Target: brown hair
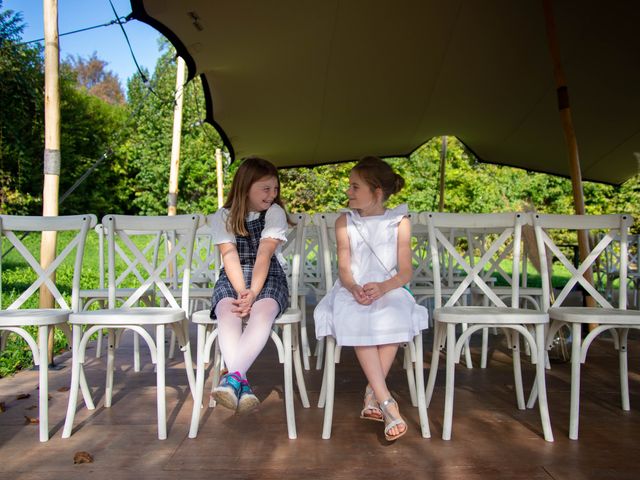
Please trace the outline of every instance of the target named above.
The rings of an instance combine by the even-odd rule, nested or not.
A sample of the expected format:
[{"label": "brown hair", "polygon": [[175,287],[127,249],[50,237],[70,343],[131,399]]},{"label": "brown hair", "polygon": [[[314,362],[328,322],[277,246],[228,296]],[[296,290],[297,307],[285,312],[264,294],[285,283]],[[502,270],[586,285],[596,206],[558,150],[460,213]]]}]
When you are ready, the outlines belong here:
[{"label": "brown hair", "polygon": [[363,157],[353,168],[352,171],[357,172],[360,177],[364,180],[373,192],[377,188],[381,188],[385,200],[402,189],[405,183],[404,179],[393,170],[390,165],[383,161],[379,158],[374,156]]},{"label": "brown hair", "polygon": [[227,229],[235,235],[244,236],[248,236],[248,232],[245,226],[245,219],[249,211],[248,195],[251,187],[255,182],[265,177],[275,177],[278,184],[278,193],[273,202],[284,209],[284,205],[280,196],[280,181],[277,169],[272,163],[264,159],[256,157],[249,157],[242,162],[235,175],[232,183],[231,188],[223,207],[229,209],[229,214],[227,218]]}]

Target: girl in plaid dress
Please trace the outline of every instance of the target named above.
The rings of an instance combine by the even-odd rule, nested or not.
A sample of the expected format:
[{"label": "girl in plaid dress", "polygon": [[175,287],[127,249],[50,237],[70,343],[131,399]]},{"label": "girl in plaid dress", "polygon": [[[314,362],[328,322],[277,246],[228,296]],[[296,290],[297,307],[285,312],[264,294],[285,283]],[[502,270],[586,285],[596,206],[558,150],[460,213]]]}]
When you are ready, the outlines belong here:
[{"label": "girl in plaid dress", "polygon": [[[226,202],[213,218],[214,243],[219,246],[224,267],[214,288],[211,317],[218,320],[218,336],[221,353],[229,370],[212,393],[218,403],[239,413],[246,413],[258,405],[259,401],[252,391],[246,378],[246,373],[266,344],[275,318],[287,308],[289,297],[286,277],[282,265],[281,244],[285,241],[288,224],[279,191],[279,177],[276,167],[268,161],[258,158],[248,158],[240,166],[235,176]],[[243,331],[243,320],[247,325]]]}]

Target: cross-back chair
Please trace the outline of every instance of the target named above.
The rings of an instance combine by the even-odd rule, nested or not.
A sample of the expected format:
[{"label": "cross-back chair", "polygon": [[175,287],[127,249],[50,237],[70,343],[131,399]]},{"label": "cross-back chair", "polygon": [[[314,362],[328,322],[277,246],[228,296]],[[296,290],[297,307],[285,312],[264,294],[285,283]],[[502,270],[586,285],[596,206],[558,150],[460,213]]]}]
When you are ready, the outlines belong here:
[{"label": "cross-back chair", "polygon": [[[406,373],[410,396],[412,405],[418,408],[422,435],[425,439],[430,437],[427,412],[424,393],[423,349],[422,331],[404,346],[403,366]],[[317,408],[324,408],[324,414],[322,438],[328,440],[331,436],[335,389],[335,367],[340,361],[342,347],[336,344],[335,338],[330,335],[324,338],[325,347],[323,379]],[[335,226],[336,221],[342,213],[319,213],[314,215],[314,222],[320,230],[320,250],[322,254],[320,258],[323,263],[323,267],[325,274],[325,288],[327,292],[333,287],[334,281],[337,276],[337,252]],[[326,272],[335,272],[330,275]]]},{"label": "cross-back chair", "polygon": [[[299,302],[299,290],[304,248],[304,227],[307,216],[303,214],[293,215],[297,221],[292,235],[288,236],[294,243],[290,248],[292,258],[289,280],[291,306],[277,317],[270,337],[277,349],[279,362],[284,366],[284,397],[288,436],[291,440],[297,438],[293,392],[293,373],[294,369],[301,402],[304,408],[310,408],[303,373],[301,354],[299,326],[303,317]],[[215,350],[212,369],[212,389],[219,383],[222,361],[216,340],[218,335],[217,322],[210,317],[210,310],[202,310],[193,313],[192,320],[197,326],[197,349],[196,372],[194,401],[189,434],[189,438],[197,438],[203,401],[205,377],[205,365],[211,357],[212,348]],[[208,407],[214,407],[216,403],[211,401]]]},{"label": "cross-back chair", "polygon": [[[604,332],[608,332],[613,336],[615,349],[618,350],[619,364],[619,373],[622,409],[626,411],[630,410],[628,378],[627,341],[629,329],[640,329],[640,311],[627,309],[628,237],[628,230],[634,219],[627,214],[609,215],[552,215],[534,214],[533,219],[537,244],[540,251],[548,250],[572,276],[555,298],[551,298],[552,287],[548,276],[543,276],[544,307],[548,312],[552,322],[547,335],[547,347],[551,348],[556,333],[563,327],[569,328],[572,336],[571,351],[571,384],[569,438],[577,440],[579,427],[580,385],[581,365],[585,363],[589,349],[596,338]],[[617,280],[618,290],[618,306],[616,307],[587,280],[585,274],[606,251],[613,247],[619,251],[619,267]],[[600,233],[598,241],[576,268],[562,250],[553,240],[553,234],[560,231],[577,233],[580,229]],[[566,305],[572,290],[579,284],[595,302],[596,306],[572,306]],[[591,324],[598,325],[593,328],[583,337],[583,327]],[[537,392],[533,392],[528,406],[533,406]],[[547,257],[543,254],[542,259],[546,268]]]},{"label": "cross-back chair", "polygon": [[[73,328],[72,378],[66,419],[63,431],[63,439],[71,436],[77,404],[78,383],[84,368],[85,352],[90,337],[93,333],[104,329],[108,330],[107,371],[104,405],[110,408],[112,400],[115,352],[115,331],[132,330],[138,333],[148,345],[152,361],[156,366],[158,439],[166,439],[165,360],[165,331],[168,326],[176,331],[183,352],[189,386],[192,393],[194,382],[189,340],[188,335],[190,268],[196,230],[203,220],[200,215],[145,216],[107,215],[103,219],[108,241],[108,272],[109,308],[100,310],[79,312],[70,315],[69,321]],[[140,267],[138,271],[141,281],[131,294],[121,304],[117,305],[116,250],[117,243],[137,260]],[[160,232],[171,241],[171,248],[164,259],[155,265],[147,259],[140,248],[128,234],[132,231]],[[183,249],[186,266],[182,271],[181,294],[177,299],[164,281],[166,268],[177,268],[177,259]],[[156,301],[161,300],[167,306],[136,306],[151,288],[156,289]],[[155,338],[146,330],[144,326],[153,327]]]},{"label": "cross-back chair", "polygon": [[[93,304],[98,303],[101,308],[106,308],[109,296],[109,290],[105,286],[105,275],[106,269],[105,254],[105,240],[107,232],[104,225],[100,223],[95,226],[94,230],[98,237],[98,257],[99,281],[98,288],[80,289],[80,310],[88,310]],[[134,282],[143,282],[139,269],[141,268],[139,259],[132,255],[117,242],[115,248],[118,270],[115,281],[116,289],[116,297],[117,301],[123,301],[134,292],[135,288],[126,286]],[[130,238],[135,238],[144,258],[150,259],[153,265],[157,265],[160,249],[164,239],[160,232],[136,231],[126,232]],[[140,369],[139,337],[137,332],[133,332],[134,358],[134,371],[139,373]],[[141,303],[151,305],[154,301],[155,290],[151,287],[147,293],[140,298]],[[95,356],[99,358],[102,353],[103,332],[97,332]],[[117,342],[121,341],[119,336]]]},{"label": "cross-back chair", "polygon": [[[48,342],[49,330],[57,326],[62,329],[69,339],[69,329],[67,323],[70,314],[79,310],[80,276],[87,233],[96,223],[96,217],[92,215],[84,215],[47,217],[0,215],[0,244],[8,250],[1,249],[0,256],[9,255],[8,249],[13,249],[12,258],[21,264],[27,263],[36,278],[5,308],[2,304],[2,258],[0,258],[0,325],[0,331],[11,332],[23,338],[32,352],[34,364],[39,367],[39,436],[41,443],[49,439],[48,412]],[[47,267],[42,267],[33,251],[40,250],[40,241],[34,242],[31,234],[38,233],[40,239],[45,232],[56,232],[56,253]],[[70,299],[61,292],[61,287],[56,277],[64,268],[73,269]],[[49,308],[39,308],[38,303],[39,295],[50,294],[53,298],[53,305]],[[83,377],[79,379],[85,398],[90,398],[86,382]],[[32,334],[27,327],[37,327],[37,340]],[[32,237],[25,240],[24,233]]]},{"label": "cross-back chair", "polygon": [[[545,440],[553,441],[546,396],[544,350],[544,330],[549,322],[549,316],[543,312],[519,308],[519,273],[522,225],[529,221],[527,214],[469,214],[430,213],[426,217],[435,285],[435,301],[434,318],[435,326],[433,351],[426,396],[428,405],[431,400],[438,368],[439,352],[446,340],[446,375],[445,406],[442,439],[447,440],[451,439],[454,393],[455,364],[459,362],[461,351],[468,337],[478,330],[488,327],[497,327],[508,331],[506,337],[513,354],[514,380],[518,409],[525,409],[520,362],[520,335],[528,343],[531,351],[531,361],[536,367],[536,385],[541,393],[540,414]],[[503,230],[474,265],[458,251],[443,232],[452,228],[488,228]],[[510,262],[512,271],[511,294],[511,306],[507,305],[493,289],[493,283],[487,281],[483,273],[494,258],[500,258],[505,248],[512,251]],[[464,278],[444,302],[441,288],[440,257],[439,247],[465,272]],[[457,306],[458,301],[470,287],[478,288],[489,300],[491,306]],[[466,323],[470,327],[459,336],[456,335],[456,325]],[[529,330],[535,330],[535,338]]]}]

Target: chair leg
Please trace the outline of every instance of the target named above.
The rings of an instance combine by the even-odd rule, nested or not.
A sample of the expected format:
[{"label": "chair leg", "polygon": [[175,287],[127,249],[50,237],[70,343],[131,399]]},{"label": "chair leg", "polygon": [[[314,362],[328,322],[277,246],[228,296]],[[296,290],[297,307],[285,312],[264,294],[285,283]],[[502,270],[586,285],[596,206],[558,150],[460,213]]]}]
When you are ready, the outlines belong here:
[{"label": "chair leg", "polygon": [[425,396],[426,408],[428,408],[433,394],[437,375],[440,353],[440,345],[442,341],[442,336],[444,332],[442,325],[434,320],[434,337],[431,361],[429,369],[429,373]]},{"label": "chair leg", "polygon": [[537,351],[536,376],[538,393],[538,399],[541,421],[545,440],[552,443],[554,440],[551,425],[547,399],[545,377],[546,373],[544,353],[545,351],[545,340],[544,325],[536,325],[536,343],[535,347]]},{"label": "chair leg", "polygon": [[486,369],[487,365],[488,349],[488,340],[489,328],[482,328],[482,336],[481,359],[481,366],[480,364],[481,369]]},{"label": "chair leg", "polygon": [[627,341],[629,328],[619,329],[619,370],[621,390],[621,401],[623,411],[630,411],[629,389],[628,382],[628,371],[627,348]]},{"label": "chair leg", "polygon": [[206,334],[206,325],[202,324],[198,324],[197,343],[196,377],[195,384],[195,390],[190,428],[188,438],[196,438],[197,436],[199,426],[200,414],[202,407],[202,400],[204,388],[204,375],[205,371],[204,350]]},{"label": "chair leg", "polygon": [[[464,352],[466,365],[468,369],[472,369],[473,368],[473,364],[471,356],[470,347],[470,337],[468,337],[465,341]],[[467,323],[463,323],[462,326],[462,332],[466,331],[467,327]]]},{"label": "chair leg", "polygon": [[139,336],[137,332],[133,332],[133,336],[134,358],[134,371],[136,372],[140,372],[140,361],[139,340]]},{"label": "chair leg", "polygon": [[[224,365],[220,350],[218,342],[216,338],[214,345],[214,355],[212,371],[212,376],[211,393],[213,393],[214,388],[218,385],[221,375],[221,371]],[[216,405],[213,395],[210,395],[209,400],[209,408],[215,407]]]},{"label": "chair leg", "polygon": [[101,356],[102,347],[103,333],[102,331],[98,331],[98,335],[96,341],[96,350],[95,357],[98,358]]},{"label": "chair leg", "polygon": [[283,328],[283,342],[285,358],[284,367],[285,406],[286,412],[288,435],[290,439],[296,439],[297,435],[295,421],[295,414],[293,398],[293,382],[292,347],[292,331],[291,324],[286,324]]},{"label": "chair leg", "polygon": [[430,432],[427,412],[424,382],[424,371],[423,344],[422,333],[420,333],[414,337],[414,341],[416,357],[414,364],[417,401],[421,431],[423,438],[430,438]]},{"label": "chair leg", "polygon": [[582,335],[581,330],[582,325],[579,323],[572,323],[572,344],[571,367],[571,390],[569,439],[578,440],[579,418],[580,386],[580,374],[581,364],[580,360],[581,354]]},{"label": "chair leg", "polygon": [[322,368],[324,351],[325,349],[325,338],[317,339],[315,352],[316,356],[316,370],[321,370]]},{"label": "chair leg", "polygon": [[335,386],[335,361],[334,357],[335,353],[335,339],[330,336],[326,336],[325,355],[325,380],[324,384],[325,391],[324,414],[322,438],[327,439],[331,438],[332,419],[333,413]]},{"label": "chair leg", "polygon": [[443,428],[442,439],[447,440],[451,439],[453,408],[454,394],[455,372],[455,346],[456,342],[455,329],[455,324],[449,323],[446,325],[447,331],[447,343],[446,366],[445,410],[444,408]]},{"label": "chair leg", "polygon": [[323,408],[325,407],[326,399],[326,390],[327,376],[327,372],[326,367],[323,371],[322,380],[317,407],[319,408]]},{"label": "chair leg", "polygon": [[302,312],[302,319],[300,325],[300,332],[301,348],[302,358],[305,370],[310,370],[309,358],[311,354],[310,349],[308,335],[307,331],[306,312],[306,299],[305,295],[299,295],[299,302],[300,308]]},{"label": "chair leg", "polygon": [[172,360],[175,356],[175,352],[176,336],[175,332],[172,328],[170,335],[169,348],[168,355],[168,359]]},{"label": "chair leg", "polygon": [[411,403],[413,407],[418,407],[418,402],[416,392],[415,371],[413,362],[411,358],[410,348],[408,344],[403,347],[403,367],[406,373]]},{"label": "chair leg", "polygon": [[69,438],[71,434],[73,426],[74,418],[77,406],[78,391],[80,382],[81,364],[82,360],[80,357],[81,353],[79,348],[82,335],[82,327],[79,325],[73,325],[72,358],[71,387],[70,385],[68,405],[62,436],[62,438]]},{"label": "chair leg", "polygon": [[[188,383],[191,394],[194,399],[195,392],[195,379],[191,349],[188,331],[188,320],[184,320],[172,325],[172,338],[175,336],[180,343],[179,347],[183,352],[184,361]],[[180,334],[176,336],[176,328],[181,329]]]},{"label": "chair leg", "polygon": [[301,350],[305,350],[301,346],[299,340],[300,336],[296,325],[293,325],[292,343],[293,351],[293,360],[295,369],[296,379],[301,401],[303,408],[309,408],[310,406],[304,378],[301,357]]},{"label": "chair leg", "polygon": [[157,386],[157,407],[158,437],[161,441],[167,438],[166,419],[166,399],[165,376],[165,348],[164,344],[165,336],[165,324],[156,325],[156,348],[157,362],[156,366]]},{"label": "chair leg", "polygon": [[40,442],[45,442],[49,440],[48,423],[48,335],[49,329],[48,325],[38,326],[39,372],[39,436]]},{"label": "chair leg", "polygon": [[111,407],[113,388],[114,365],[115,361],[115,333],[113,329],[108,329],[107,361],[106,383],[105,394],[105,407],[107,408]]},{"label": "chair leg", "polygon": [[514,383],[518,409],[523,410],[526,408],[525,404],[523,386],[521,365],[520,346],[519,333],[516,331],[512,331],[511,336],[513,365]]}]

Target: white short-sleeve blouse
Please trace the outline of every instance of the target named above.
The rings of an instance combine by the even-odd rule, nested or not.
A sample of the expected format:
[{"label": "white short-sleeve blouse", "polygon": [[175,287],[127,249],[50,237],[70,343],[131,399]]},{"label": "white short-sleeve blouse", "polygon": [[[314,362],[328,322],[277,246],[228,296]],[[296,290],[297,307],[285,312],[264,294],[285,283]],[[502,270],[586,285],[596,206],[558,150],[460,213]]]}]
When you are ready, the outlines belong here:
[{"label": "white short-sleeve blouse", "polygon": [[[286,213],[283,208],[276,204],[270,206],[265,215],[265,225],[261,235],[261,239],[268,238],[273,238],[283,242],[276,248],[276,256],[282,265],[285,261],[281,252],[282,246],[287,240],[286,233],[287,235],[288,225]],[[213,243],[217,245],[223,243],[236,243],[235,234],[227,229],[227,219],[229,214],[229,210],[225,208],[221,208],[212,216],[211,221]],[[250,211],[246,218],[247,222],[257,219],[261,212],[256,212]]]}]

